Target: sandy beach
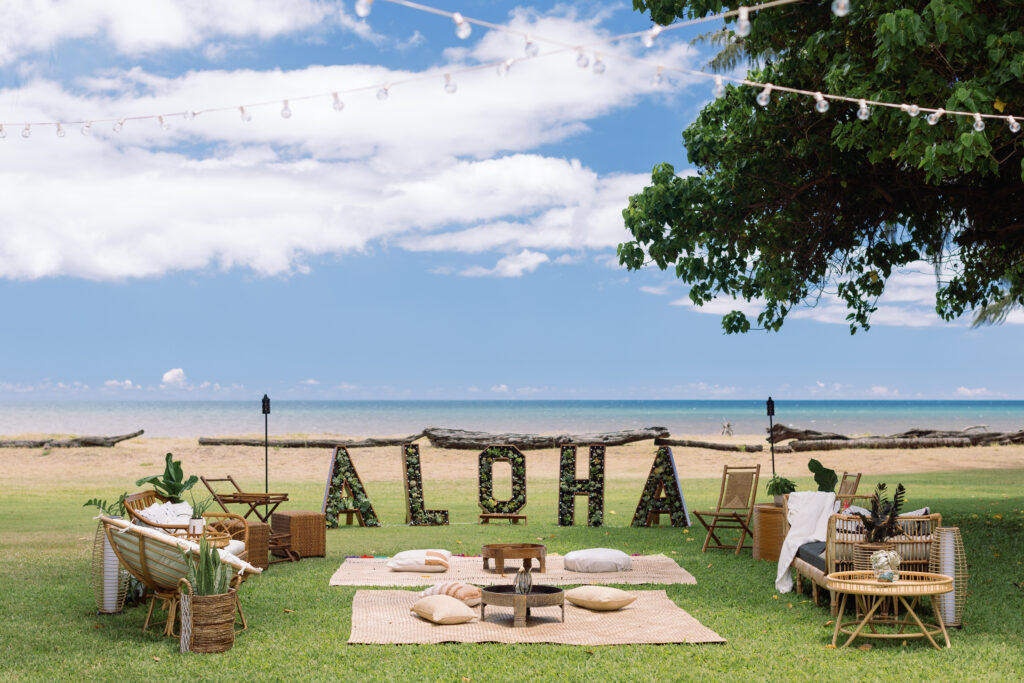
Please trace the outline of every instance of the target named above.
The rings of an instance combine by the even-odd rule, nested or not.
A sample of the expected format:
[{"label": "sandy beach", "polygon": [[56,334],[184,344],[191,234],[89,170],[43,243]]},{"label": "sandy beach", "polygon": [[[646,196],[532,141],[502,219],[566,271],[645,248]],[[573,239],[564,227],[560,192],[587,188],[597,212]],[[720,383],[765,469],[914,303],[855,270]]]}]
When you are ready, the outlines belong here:
[{"label": "sandy beach", "polygon": [[[165,453],[172,452],[188,472],[220,477],[229,472],[241,482],[263,482],[263,449],[250,447],[219,447],[199,446],[195,438],[138,438],[110,448],[0,449],[0,485],[44,489],[53,481],[108,482],[113,472],[124,472],[126,481],[161,471]],[[836,471],[862,471],[866,476],[892,474],[987,469],[1024,469],[1024,446],[990,446],[986,447],[885,450],[864,449],[776,455],[776,469],[782,476],[808,477],[806,462],[812,456]],[[724,463],[762,464],[762,473],[771,471],[770,453],[734,453],[704,449],[673,447],[680,478],[705,478],[718,476]],[[319,482],[325,477],[331,453],[325,449],[270,449],[271,478],[292,483]],[[476,479],[478,452],[432,448],[424,438],[420,443],[425,481],[452,481]],[[607,449],[607,476],[611,479],[634,479],[646,477],[656,448],[651,440]],[[353,460],[363,481],[401,481],[402,471],[398,447],[351,449]],[[555,479],[558,475],[558,450],[526,451],[529,477]],[[751,434],[728,437],[701,435],[673,435],[678,438],[741,444],[759,444],[765,437]]]}]

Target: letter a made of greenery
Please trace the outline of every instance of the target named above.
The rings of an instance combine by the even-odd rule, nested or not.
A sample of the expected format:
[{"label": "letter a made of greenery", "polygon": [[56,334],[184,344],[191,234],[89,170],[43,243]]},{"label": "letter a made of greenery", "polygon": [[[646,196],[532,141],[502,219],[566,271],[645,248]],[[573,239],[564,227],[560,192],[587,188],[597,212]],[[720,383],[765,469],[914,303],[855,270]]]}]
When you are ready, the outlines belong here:
[{"label": "letter a made of greenery", "polygon": [[325,514],[328,528],[338,528],[340,515],[348,511],[358,511],[361,525],[368,527],[377,527],[381,525],[363,485],[346,449],[338,446],[332,455],[331,464],[322,510]]},{"label": "letter a made of greenery", "polygon": [[[479,504],[485,513],[508,514],[517,514],[527,504],[526,491],[526,470],[525,455],[513,446],[507,445],[487,446],[479,457]],[[499,501],[494,498],[493,467],[494,462],[509,462],[512,472],[512,495],[509,500]]]},{"label": "letter a made of greenery", "polygon": [[426,510],[424,504],[420,456],[418,445],[412,444],[403,444],[403,464],[407,509],[407,523],[413,526],[432,526],[449,524],[449,510]]},{"label": "letter a made of greenery", "polygon": [[577,446],[564,444],[561,448],[558,519],[559,526],[572,526],[574,522],[575,500],[576,496],[583,495],[588,497],[588,526],[598,527],[603,525],[605,468],[605,446],[592,444],[589,448],[589,479],[576,479],[576,464]]},{"label": "letter a made of greenery", "polygon": [[670,515],[672,527],[690,527],[690,520],[684,497],[681,489],[672,451],[667,447],[660,447],[657,452],[654,462],[637,507],[631,526],[636,527],[648,527],[662,514]]}]

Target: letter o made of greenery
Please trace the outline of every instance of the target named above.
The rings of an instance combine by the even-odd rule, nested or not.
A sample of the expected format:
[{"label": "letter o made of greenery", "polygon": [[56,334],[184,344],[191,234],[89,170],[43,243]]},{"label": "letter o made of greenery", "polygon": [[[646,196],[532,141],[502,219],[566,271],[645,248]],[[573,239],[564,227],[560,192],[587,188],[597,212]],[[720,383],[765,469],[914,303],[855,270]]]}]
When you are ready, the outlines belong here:
[{"label": "letter o made of greenery", "polygon": [[[526,472],[525,455],[513,446],[507,445],[487,446],[479,457],[479,472],[478,476],[479,492],[479,505],[486,513],[507,514],[517,514],[526,504]],[[494,462],[509,462],[512,472],[512,497],[507,500],[501,501],[494,499],[493,466]]]}]

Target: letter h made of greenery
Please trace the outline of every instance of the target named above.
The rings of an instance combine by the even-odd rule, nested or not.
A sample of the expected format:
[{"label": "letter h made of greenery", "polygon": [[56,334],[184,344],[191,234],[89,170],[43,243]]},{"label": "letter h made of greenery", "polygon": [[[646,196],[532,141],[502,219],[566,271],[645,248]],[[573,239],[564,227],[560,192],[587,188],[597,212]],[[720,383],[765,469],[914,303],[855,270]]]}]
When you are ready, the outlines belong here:
[{"label": "letter h made of greenery", "polygon": [[605,458],[605,447],[601,445],[589,445],[589,479],[576,479],[576,467],[577,447],[573,445],[563,445],[561,449],[559,487],[558,526],[570,526],[574,525],[575,497],[583,495],[588,497],[588,508],[587,525],[593,527],[602,527],[604,508]]}]

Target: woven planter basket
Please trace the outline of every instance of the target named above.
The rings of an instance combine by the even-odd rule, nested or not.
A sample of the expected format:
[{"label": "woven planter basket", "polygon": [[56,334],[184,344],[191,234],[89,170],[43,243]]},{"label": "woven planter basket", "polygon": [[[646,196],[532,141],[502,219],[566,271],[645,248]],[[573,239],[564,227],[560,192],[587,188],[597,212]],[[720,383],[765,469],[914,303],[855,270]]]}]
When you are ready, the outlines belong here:
[{"label": "woven planter basket", "polygon": [[106,536],[103,523],[99,522],[93,542],[92,560],[92,581],[98,614],[112,614],[122,612],[125,602],[129,576],[127,572],[123,569]]},{"label": "woven planter basket", "polygon": [[950,593],[933,598],[933,608],[941,610],[944,623],[948,626],[961,627],[968,582],[968,568],[961,534],[958,527],[937,527],[934,541],[931,546],[929,571],[950,576],[954,579],[954,591]]},{"label": "woven planter basket", "polygon": [[182,579],[181,604],[181,652],[189,651],[199,653],[213,653],[229,651],[234,645],[235,589],[231,588],[227,593],[210,596],[199,596],[191,594],[191,587],[187,580]]}]

